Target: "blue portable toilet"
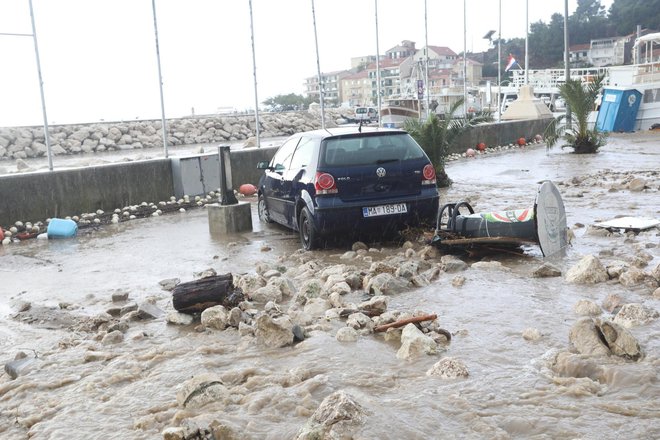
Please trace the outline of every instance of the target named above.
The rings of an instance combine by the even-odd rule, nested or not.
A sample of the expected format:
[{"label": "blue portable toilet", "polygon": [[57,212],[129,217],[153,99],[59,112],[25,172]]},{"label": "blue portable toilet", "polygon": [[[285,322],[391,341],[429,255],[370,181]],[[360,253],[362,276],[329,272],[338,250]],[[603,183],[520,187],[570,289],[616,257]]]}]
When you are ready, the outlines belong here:
[{"label": "blue portable toilet", "polygon": [[610,132],[630,132],[634,131],[637,115],[643,94],[637,90],[632,88],[614,87],[606,87],[603,92],[603,96],[597,118],[596,127],[599,131]]}]

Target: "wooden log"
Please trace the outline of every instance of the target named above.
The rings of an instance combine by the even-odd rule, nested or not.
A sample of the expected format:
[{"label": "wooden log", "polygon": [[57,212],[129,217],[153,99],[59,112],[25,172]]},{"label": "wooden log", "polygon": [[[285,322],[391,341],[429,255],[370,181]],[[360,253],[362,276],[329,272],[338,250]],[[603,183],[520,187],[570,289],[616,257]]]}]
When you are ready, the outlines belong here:
[{"label": "wooden log", "polygon": [[385,331],[390,328],[396,328],[404,326],[410,323],[416,323],[420,322],[433,320],[437,319],[436,313],[431,315],[427,315],[419,316],[401,320],[375,327],[373,332],[381,332]]},{"label": "wooden log", "polygon": [[228,309],[230,309],[236,306],[245,299],[242,290],[233,286],[233,277],[230,272],[229,274],[217,275],[179,284],[173,290],[173,306],[177,311],[185,313],[200,313],[207,308],[217,305],[222,305]]}]

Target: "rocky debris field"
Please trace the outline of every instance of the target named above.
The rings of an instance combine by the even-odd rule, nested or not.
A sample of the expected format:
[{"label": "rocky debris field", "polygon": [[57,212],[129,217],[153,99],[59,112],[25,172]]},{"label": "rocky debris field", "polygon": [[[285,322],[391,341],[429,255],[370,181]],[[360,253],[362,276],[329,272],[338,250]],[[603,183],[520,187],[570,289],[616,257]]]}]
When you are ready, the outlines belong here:
[{"label": "rocky debris field", "polygon": [[[49,126],[51,148],[54,155],[66,155],[97,152],[162,148],[163,144],[161,120]],[[254,114],[240,116],[223,116],[167,120],[168,145],[172,146],[248,140],[255,137],[255,129]],[[47,152],[43,127],[17,127],[15,128],[0,128],[0,159],[25,159],[45,156]],[[260,134],[263,138],[288,136],[297,132],[317,129],[321,127],[318,110],[277,113],[260,113]],[[327,109],[327,122],[331,127],[340,117],[340,109]]]}]

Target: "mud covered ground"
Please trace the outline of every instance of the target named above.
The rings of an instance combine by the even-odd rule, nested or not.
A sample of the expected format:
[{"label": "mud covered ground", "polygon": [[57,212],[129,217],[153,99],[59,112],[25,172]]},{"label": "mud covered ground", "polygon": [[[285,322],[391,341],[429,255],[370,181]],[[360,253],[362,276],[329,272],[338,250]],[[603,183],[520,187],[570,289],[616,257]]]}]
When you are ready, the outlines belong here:
[{"label": "mud covered ground", "polygon": [[[656,218],[660,216],[660,139],[657,134],[615,135],[597,156],[577,156],[540,146],[457,161],[447,167],[455,185],[442,192],[442,203],[467,199],[478,211],[531,207],[539,180],[554,180],[564,199],[572,241],[565,258],[545,261],[536,246],[526,246],[522,252],[454,257],[442,255],[422,241],[369,243],[352,249],[353,242],[335,242],[329,250],[299,252],[297,235],[277,226],[259,224],[253,208],[254,231],[225,239],[210,237],[204,208],[84,229],[72,240],[28,240],[0,248],[0,344],[5,365],[21,353],[32,361],[14,380],[6,372],[0,379],[0,433],[3,438],[68,439],[238,438],[245,439],[320,438],[516,438],[559,439],[658,438],[660,337],[658,277],[660,257],[658,228],[636,234],[593,228],[592,223],[622,215]],[[173,313],[170,290],[175,284],[214,273],[230,273],[249,299],[236,309],[192,320]],[[573,329],[583,319],[618,323],[637,341],[641,355],[634,358],[586,348]],[[588,283],[571,278],[574,269],[589,255],[598,260],[607,276]],[[423,314],[437,314],[437,319],[412,328],[375,333],[374,326]],[[551,277],[533,276],[544,263],[551,263],[562,275]]]}]

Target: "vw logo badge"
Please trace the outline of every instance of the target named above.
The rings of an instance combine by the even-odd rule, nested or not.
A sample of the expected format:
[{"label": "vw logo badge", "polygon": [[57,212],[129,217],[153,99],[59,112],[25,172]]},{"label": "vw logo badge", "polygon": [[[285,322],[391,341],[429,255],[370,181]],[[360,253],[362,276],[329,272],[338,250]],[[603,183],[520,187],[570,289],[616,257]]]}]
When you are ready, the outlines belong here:
[{"label": "vw logo badge", "polygon": [[383,167],[379,167],[376,171],[377,176],[381,178],[385,176],[386,175],[386,171]]}]

